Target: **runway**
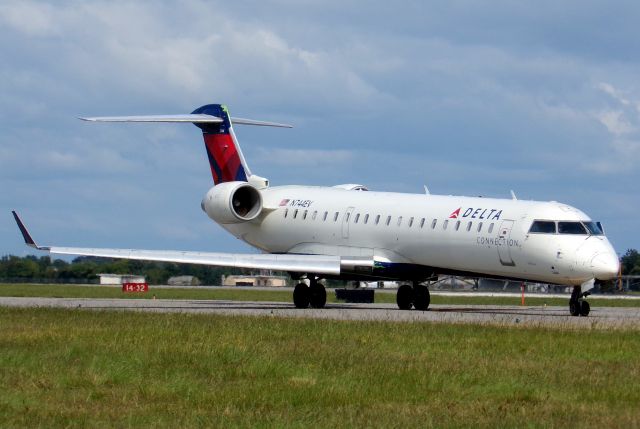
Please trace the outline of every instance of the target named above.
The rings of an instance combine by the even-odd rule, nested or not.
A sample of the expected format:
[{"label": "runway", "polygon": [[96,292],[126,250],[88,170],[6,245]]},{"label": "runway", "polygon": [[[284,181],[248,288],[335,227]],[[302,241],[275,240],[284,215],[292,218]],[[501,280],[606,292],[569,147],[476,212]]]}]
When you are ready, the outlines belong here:
[{"label": "runway", "polygon": [[454,323],[507,326],[527,326],[552,327],[576,329],[640,329],[640,308],[610,307],[592,307],[591,314],[587,317],[572,317],[568,315],[568,308],[555,306],[543,307],[480,305],[432,305],[428,311],[404,311],[397,309],[396,304],[354,304],[330,303],[323,309],[295,309],[291,303],[279,302],[233,301],[227,300],[113,299],[52,298],[11,297],[0,297],[0,306],[31,308],[58,308],[112,311],[176,312],[206,314],[275,317],[326,319],[335,320]]}]

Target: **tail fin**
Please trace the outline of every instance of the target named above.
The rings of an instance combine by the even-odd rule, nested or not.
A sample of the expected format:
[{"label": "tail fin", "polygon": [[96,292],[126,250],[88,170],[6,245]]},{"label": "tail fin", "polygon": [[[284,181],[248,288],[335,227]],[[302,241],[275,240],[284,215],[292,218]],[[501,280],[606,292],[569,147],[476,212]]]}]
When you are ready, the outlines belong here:
[{"label": "tail fin", "polygon": [[218,104],[209,104],[201,107],[193,111],[192,114],[205,114],[223,119],[221,123],[196,123],[195,125],[202,129],[203,136],[213,178],[215,184],[232,181],[246,181],[251,174],[236,138],[228,111],[226,106]]},{"label": "tail fin", "polygon": [[210,104],[198,108],[190,114],[168,115],[120,116],[79,118],[86,121],[97,122],[159,122],[192,123],[202,130],[207,153],[213,178],[215,184],[232,181],[248,181],[251,174],[240,148],[233,130],[232,123],[238,124],[287,128],[291,128],[291,125],[240,118],[231,117],[226,106],[218,104]]}]

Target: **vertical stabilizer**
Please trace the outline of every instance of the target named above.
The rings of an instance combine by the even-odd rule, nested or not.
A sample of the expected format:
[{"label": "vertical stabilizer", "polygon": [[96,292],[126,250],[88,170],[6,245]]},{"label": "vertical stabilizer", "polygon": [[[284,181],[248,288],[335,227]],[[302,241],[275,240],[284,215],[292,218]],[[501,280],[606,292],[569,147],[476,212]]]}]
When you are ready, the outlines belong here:
[{"label": "vertical stabilizer", "polygon": [[230,116],[226,106],[218,104],[211,104],[200,107],[191,113],[194,114],[205,114],[223,119],[221,123],[195,123],[195,125],[202,129],[203,136],[213,178],[215,184],[232,181],[247,181],[251,174],[237,141],[232,125]]}]

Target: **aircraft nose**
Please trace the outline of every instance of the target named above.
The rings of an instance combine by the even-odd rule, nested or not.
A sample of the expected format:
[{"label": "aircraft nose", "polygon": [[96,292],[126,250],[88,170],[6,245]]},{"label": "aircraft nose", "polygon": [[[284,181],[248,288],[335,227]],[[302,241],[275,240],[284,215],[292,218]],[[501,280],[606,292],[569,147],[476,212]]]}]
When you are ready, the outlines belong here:
[{"label": "aircraft nose", "polygon": [[591,266],[595,278],[599,280],[609,280],[614,278],[618,275],[620,263],[616,254],[614,253],[609,252],[605,253],[600,253],[595,256],[594,257],[591,262]]}]

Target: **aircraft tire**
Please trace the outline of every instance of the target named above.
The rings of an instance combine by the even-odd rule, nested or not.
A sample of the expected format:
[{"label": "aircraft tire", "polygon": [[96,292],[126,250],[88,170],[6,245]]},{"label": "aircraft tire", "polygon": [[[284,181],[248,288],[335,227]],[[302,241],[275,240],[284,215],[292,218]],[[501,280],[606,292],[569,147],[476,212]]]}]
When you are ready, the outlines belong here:
[{"label": "aircraft tire", "polygon": [[404,284],[406,285],[401,285],[398,289],[396,299],[397,304],[400,310],[410,310],[412,306],[413,302],[413,290],[412,286]]},{"label": "aircraft tire", "polygon": [[315,283],[309,288],[310,304],[311,308],[324,308],[326,303],[326,290],[324,286],[320,283]]},{"label": "aircraft tire", "polygon": [[576,299],[571,299],[569,303],[569,308],[571,316],[580,316],[581,312],[581,306],[580,302]]},{"label": "aircraft tire", "polygon": [[293,294],[293,298],[294,304],[296,308],[308,308],[310,303],[310,295],[309,287],[304,283],[300,283],[295,286]]},{"label": "aircraft tire", "polygon": [[430,293],[428,287],[422,285],[418,285],[413,287],[413,303],[416,310],[425,311],[428,309],[430,302]]},{"label": "aircraft tire", "polygon": [[590,311],[590,304],[586,301],[583,300],[580,304],[580,316],[581,316],[585,317],[589,315]]}]

